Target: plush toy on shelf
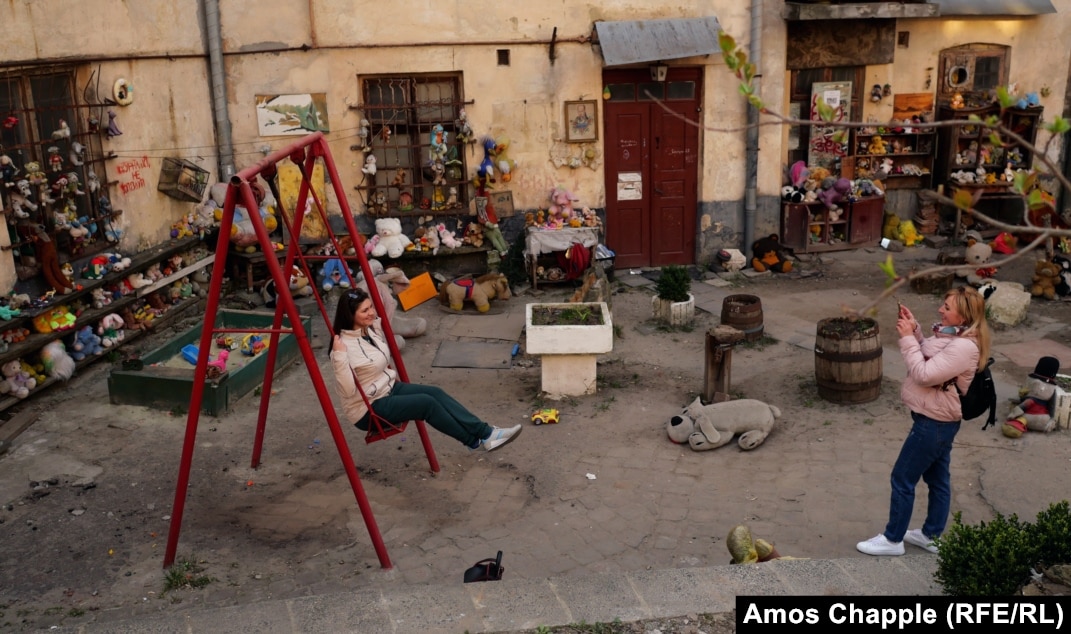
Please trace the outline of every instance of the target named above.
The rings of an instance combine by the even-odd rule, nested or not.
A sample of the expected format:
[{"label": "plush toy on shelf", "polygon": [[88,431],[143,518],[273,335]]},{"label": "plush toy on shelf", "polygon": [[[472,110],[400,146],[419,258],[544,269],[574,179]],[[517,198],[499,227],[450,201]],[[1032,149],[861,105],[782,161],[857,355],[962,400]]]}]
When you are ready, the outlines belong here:
[{"label": "plush toy on shelf", "polygon": [[22,370],[22,366],[20,360],[16,359],[5,363],[2,367],[3,380],[0,383],[0,394],[10,395],[18,399],[26,398],[31,390],[37,386],[37,381],[31,376]]},{"label": "plush toy on shelf", "polygon": [[70,351],[69,354],[77,362],[89,357],[101,354],[104,350],[101,337],[94,332],[92,326],[88,325],[76,331],[71,339],[69,347]]},{"label": "plush toy on shelf", "polygon": [[125,324],[122,318],[116,313],[110,313],[102,317],[97,327],[97,333],[101,340],[101,345],[106,348],[112,347],[125,340]]},{"label": "plush toy on shelf", "polygon": [[375,222],[376,235],[380,236],[379,240],[371,252],[372,257],[380,257],[386,255],[391,258],[398,258],[404,253],[405,247],[412,243],[411,239],[403,233],[400,218],[379,218]]}]

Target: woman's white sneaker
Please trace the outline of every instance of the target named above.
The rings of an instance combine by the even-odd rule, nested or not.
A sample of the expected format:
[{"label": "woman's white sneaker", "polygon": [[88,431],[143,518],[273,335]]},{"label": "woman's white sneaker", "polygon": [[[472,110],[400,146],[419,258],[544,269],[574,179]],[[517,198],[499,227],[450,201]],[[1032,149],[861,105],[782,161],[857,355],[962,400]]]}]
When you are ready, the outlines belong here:
[{"label": "woman's white sneaker", "polygon": [[493,427],[491,435],[481,442],[486,451],[492,451],[507,444],[517,437],[523,429],[521,425],[517,425],[509,428],[503,428]]},{"label": "woman's white sneaker", "polygon": [[865,554],[877,556],[899,556],[905,553],[903,542],[891,542],[883,534],[880,534],[868,540],[857,543],[857,550]]},{"label": "woman's white sneaker", "polygon": [[934,554],[938,554],[938,548],[932,539],[928,538],[920,529],[913,529],[907,531],[904,538],[905,542],[916,546]]}]

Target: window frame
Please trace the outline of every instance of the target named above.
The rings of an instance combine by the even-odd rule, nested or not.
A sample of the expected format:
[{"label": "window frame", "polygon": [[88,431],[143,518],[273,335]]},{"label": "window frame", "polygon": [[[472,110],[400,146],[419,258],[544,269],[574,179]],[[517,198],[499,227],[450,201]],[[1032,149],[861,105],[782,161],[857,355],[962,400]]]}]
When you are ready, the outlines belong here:
[{"label": "window frame", "polygon": [[[470,103],[464,100],[462,73],[369,74],[358,78],[362,118],[369,123],[368,146],[362,149],[365,155],[375,155],[376,171],[374,175],[366,174],[356,187],[370,215],[407,216],[449,212],[467,208],[470,200],[466,146],[477,141],[473,137],[468,143],[458,140],[457,135],[463,124],[460,118],[461,110]],[[431,136],[436,125],[441,125],[446,136],[445,183],[438,185],[433,184]],[[403,192],[412,194],[412,208],[406,209],[399,203]],[[386,210],[376,196],[385,194]],[[449,194],[456,188],[456,199]]]},{"label": "window frame", "polygon": [[[959,93],[967,102],[991,103],[994,92],[997,87],[1007,85],[1011,59],[1011,46],[982,43],[971,43],[941,50],[939,54],[937,99],[939,103],[949,103],[954,94]],[[980,86],[976,85],[978,61],[997,59],[998,64],[996,81],[992,85]],[[951,79],[952,72],[957,68],[962,69],[966,76],[962,83],[954,83]]]},{"label": "window frame", "polygon": [[[25,168],[28,163],[37,162],[46,181],[42,186],[31,185],[31,201],[38,209],[23,208],[29,217],[19,218],[7,213],[15,265],[29,265],[36,254],[32,237],[38,224],[42,225],[55,244],[61,262],[69,262],[114,248],[119,236],[109,232],[110,224],[118,214],[109,203],[102,212],[101,198],[109,198],[106,187],[107,179],[99,127],[93,130],[89,121],[102,107],[78,104],[76,80],[79,67],[70,65],[3,69],[0,75],[0,145],[17,170],[12,188],[6,187],[2,197],[5,211],[11,210],[11,192],[16,189],[18,182],[31,176]],[[73,202],[72,214],[89,230],[88,235],[76,237],[71,230],[59,224],[59,217],[66,208],[68,200]],[[72,190],[57,189],[58,178],[71,173],[78,177],[78,186]],[[69,137],[53,136],[60,128],[60,119],[68,123]],[[50,164],[50,147],[56,147],[59,162],[54,170]],[[73,153],[75,141],[82,146],[82,154]],[[71,162],[72,156],[80,156],[81,166]],[[96,178],[95,184],[89,181],[90,169]],[[99,189],[92,192],[91,183]]]}]

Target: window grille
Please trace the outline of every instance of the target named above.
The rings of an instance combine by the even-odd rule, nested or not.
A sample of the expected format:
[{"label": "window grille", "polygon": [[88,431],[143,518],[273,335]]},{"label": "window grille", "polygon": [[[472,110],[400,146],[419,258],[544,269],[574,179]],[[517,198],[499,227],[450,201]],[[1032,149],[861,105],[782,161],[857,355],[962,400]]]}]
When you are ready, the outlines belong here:
[{"label": "window grille", "polygon": [[74,68],[52,68],[13,70],[0,75],[0,152],[5,158],[0,160],[0,196],[8,225],[17,268],[26,280],[33,275],[27,266],[35,255],[33,237],[39,225],[52,237],[61,261],[69,261],[112,248],[119,238],[112,225],[114,212],[107,196],[107,181],[99,127],[102,106],[79,105],[75,100]]},{"label": "window grille", "polygon": [[[467,207],[468,195],[465,145],[476,140],[457,137],[464,126],[460,116],[465,104],[460,91],[460,75],[420,75],[401,77],[370,77],[362,80],[362,115],[369,125],[366,147],[361,148],[366,156],[375,156],[375,175],[365,168],[363,181],[355,187],[372,215],[401,215],[448,211]],[[446,144],[433,143],[433,134],[441,130]],[[442,172],[437,171],[436,161],[441,162]]]}]

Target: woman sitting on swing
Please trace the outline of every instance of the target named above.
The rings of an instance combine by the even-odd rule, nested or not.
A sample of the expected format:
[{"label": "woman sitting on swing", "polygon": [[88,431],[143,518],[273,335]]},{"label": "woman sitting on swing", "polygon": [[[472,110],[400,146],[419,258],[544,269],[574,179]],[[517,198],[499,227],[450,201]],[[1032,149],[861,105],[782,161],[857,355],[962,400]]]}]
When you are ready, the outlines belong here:
[{"label": "woman sitting on swing", "polygon": [[[487,425],[439,387],[397,381],[397,371],[391,367],[390,351],[381,329],[380,321],[369,294],[359,287],[345,291],[339,300],[333,324],[334,337],[330,355],[344,412],[359,430],[368,431],[372,415],[394,424],[411,420],[423,420],[439,431],[457,440],[471,449],[482,447],[489,452],[503,446],[521,434],[522,426],[502,428]],[[355,381],[360,381],[360,390]]]}]

